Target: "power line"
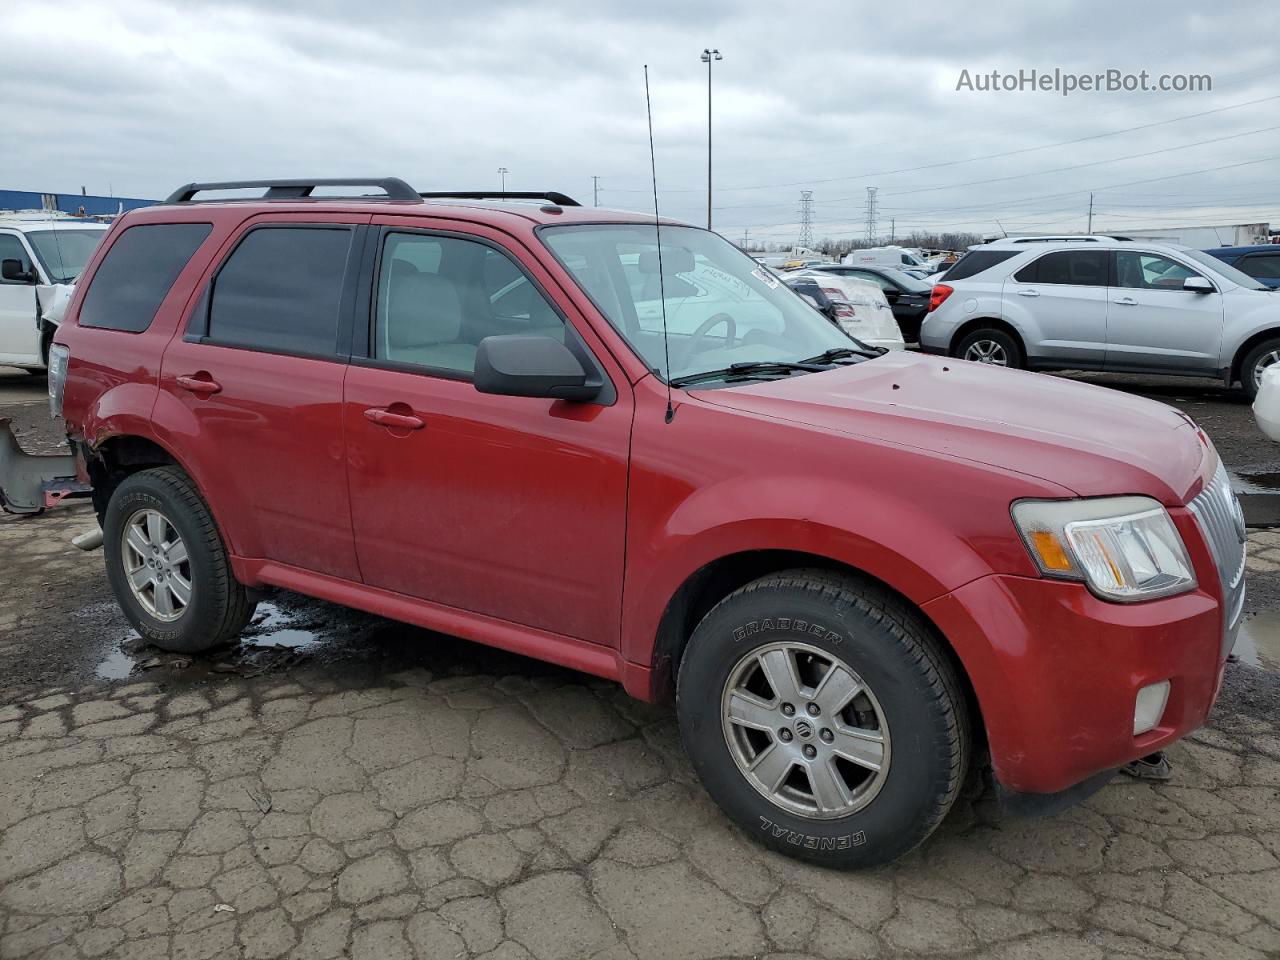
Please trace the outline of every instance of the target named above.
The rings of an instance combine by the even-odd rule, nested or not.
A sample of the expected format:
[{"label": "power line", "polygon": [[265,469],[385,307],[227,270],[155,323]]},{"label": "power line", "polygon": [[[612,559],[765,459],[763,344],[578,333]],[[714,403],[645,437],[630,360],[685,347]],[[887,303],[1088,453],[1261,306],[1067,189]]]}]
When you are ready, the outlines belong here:
[{"label": "power line", "polygon": [[[737,191],[770,189],[828,183],[895,175],[1006,157],[1077,144],[1185,121],[1280,99],[1279,94],[1168,119],[1062,141],[956,160],[943,161],[917,166],[828,178],[735,187],[719,187],[720,191]],[[672,188],[661,192],[668,193],[702,193],[704,188]],[[616,188],[612,192],[625,193],[644,193],[648,190]]]}]

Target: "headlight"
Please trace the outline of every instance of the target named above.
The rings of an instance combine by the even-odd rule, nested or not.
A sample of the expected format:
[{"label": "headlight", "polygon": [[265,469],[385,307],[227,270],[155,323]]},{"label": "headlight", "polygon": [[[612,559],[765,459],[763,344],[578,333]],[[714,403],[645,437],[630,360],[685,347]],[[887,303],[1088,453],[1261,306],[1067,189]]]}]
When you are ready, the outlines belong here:
[{"label": "headlight", "polygon": [[1136,496],[1060,501],[1023,501],[1013,504],[1013,517],[1037,566],[1045,576],[1085,581],[1098,596],[1114,601],[1137,601],[1184,592],[1197,584],[1184,544],[1165,508],[1153,499]]}]

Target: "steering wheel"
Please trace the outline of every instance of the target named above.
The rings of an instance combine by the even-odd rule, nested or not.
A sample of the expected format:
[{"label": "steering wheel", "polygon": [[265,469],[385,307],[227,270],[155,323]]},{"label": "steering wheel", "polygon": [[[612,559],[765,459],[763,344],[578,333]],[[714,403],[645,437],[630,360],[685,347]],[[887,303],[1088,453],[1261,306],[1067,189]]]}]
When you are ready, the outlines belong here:
[{"label": "steering wheel", "polygon": [[679,367],[684,368],[695,354],[709,330],[723,322],[726,326],[726,347],[731,347],[735,345],[736,335],[736,323],[733,317],[725,312],[719,312],[710,317],[698,326],[692,335],[681,356],[678,363]]}]

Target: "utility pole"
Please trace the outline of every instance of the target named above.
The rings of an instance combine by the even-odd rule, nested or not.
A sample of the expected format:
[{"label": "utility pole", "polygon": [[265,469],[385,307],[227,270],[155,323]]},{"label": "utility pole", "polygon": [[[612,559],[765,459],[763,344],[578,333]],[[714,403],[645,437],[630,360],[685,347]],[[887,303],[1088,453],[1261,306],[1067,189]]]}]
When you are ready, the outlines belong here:
[{"label": "utility pole", "polygon": [[500,176],[501,192],[505,192],[505,177],[510,171],[504,166],[498,168],[498,172]]},{"label": "utility pole", "polygon": [[800,193],[800,232],[797,247],[807,250],[813,248],[812,199],[813,191],[803,189]]},{"label": "utility pole", "polygon": [[712,224],[712,63],[723,59],[721,53],[716,49],[705,48],[701,55],[701,60],[707,64],[707,116],[708,120],[707,149],[707,228],[711,230]]},{"label": "utility pole", "polygon": [[744,227],[742,248],[745,250],[749,249],[749,228]]},{"label": "utility pole", "polygon": [[877,217],[878,211],[876,193],[877,195],[878,187],[866,187],[866,241],[874,243],[877,235]]},{"label": "utility pole", "polygon": [[593,184],[593,205],[598,208],[598,188],[599,176],[592,176]]},{"label": "utility pole", "polygon": [[890,243],[891,245],[894,243],[896,235],[896,217],[891,219]]},{"label": "utility pole", "polygon": [[1092,228],[1093,212],[1094,194],[1090,192],[1087,233],[1088,235],[1092,235],[1093,231]]}]

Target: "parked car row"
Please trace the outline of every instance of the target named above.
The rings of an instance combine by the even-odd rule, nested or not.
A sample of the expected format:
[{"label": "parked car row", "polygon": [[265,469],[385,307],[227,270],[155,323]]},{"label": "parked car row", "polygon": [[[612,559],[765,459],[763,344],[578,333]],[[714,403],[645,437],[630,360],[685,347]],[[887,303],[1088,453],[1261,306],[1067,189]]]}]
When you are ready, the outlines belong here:
[{"label": "parked car row", "polygon": [[1008,238],[974,248],[935,283],[919,340],[923,351],[1003,366],[1036,369],[1091,369],[1215,378],[1229,385],[1239,382],[1250,397],[1257,393],[1265,368],[1280,362],[1280,292],[1209,253],[1182,246],[1130,241],[1100,235],[1063,238]]},{"label": "parked car row", "polygon": [[[988,757],[1005,803],[1043,811],[1088,796],[1118,768],[1183,736],[1206,720],[1244,608],[1242,519],[1223,466],[1207,436],[1175,409],[1111,390],[860,343],[860,298],[882,294],[870,315],[893,319],[879,286],[819,270],[794,279],[855,310],[834,324],[721,237],[696,227],[577,205],[561,193],[452,200],[388,179],[350,181],[356,196],[311,198],[318,181],[255,182],[263,199],[201,202],[217,185],[187,184],[164,203],[124,214],[92,257],[50,351],[49,393],[103,526],[107,578],[130,623],[158,647],[194,653],[234,637],[250,621],[260,586],[282,587],[595,673],[647,701],[673,695],[684,747],[709,794],[750,837],[788,854],[831,866],[871,865],[901,856],[933,832],[956,800],[971,764]],[[1010,271],[1032,263],[1040,291],[1060,276],[1032,262],[1054,248],[1011,248]],[[1235,295],[1220,272],[1200,269],[1224,298]],[[0,490],[19,479],[0,459]]]}]

